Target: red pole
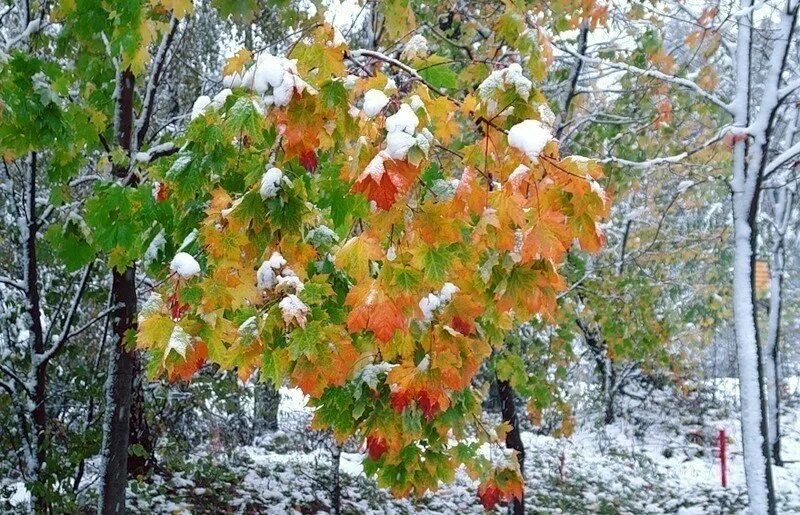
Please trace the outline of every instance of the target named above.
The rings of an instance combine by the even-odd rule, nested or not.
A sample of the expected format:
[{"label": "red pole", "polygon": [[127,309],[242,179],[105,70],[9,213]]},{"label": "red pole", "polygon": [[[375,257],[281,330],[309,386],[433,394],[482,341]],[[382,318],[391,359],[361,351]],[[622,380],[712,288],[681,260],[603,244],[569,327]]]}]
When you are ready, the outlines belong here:
[{"label": "red pole", "polygon": [[723,488],[727,487],[727,457],[726,453],[727,445],[727,439],[725,429],[719,429],[719,449],[721,468],[721,483]]}]

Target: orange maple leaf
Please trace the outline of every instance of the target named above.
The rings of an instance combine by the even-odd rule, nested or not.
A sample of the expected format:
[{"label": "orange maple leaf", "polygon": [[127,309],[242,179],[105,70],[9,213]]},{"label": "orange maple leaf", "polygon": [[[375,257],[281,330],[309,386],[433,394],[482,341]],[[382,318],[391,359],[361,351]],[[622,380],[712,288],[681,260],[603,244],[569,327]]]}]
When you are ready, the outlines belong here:
[{"label": "orange maple leaf", "polygon": [[419,172],[419,168],[405,160],[393,160],[381,151],[370,162],[354,184],[352,189],[365,195],[369,200],[374,201],[379,208],[386,210],[390,209],[399,195],[406,193],[416,179]]},{"label": "orange maple leaf", "polygon": [[384,343],[388,342],[397,330],[405,330],[406,320],[397,304],[381,289],[373,282],[354,287],[348,294],[345,304],[354,308],[350,313],[347,320],[347,329],[351,332],[357,332],[361,330],[371,330],[379,340]]}]

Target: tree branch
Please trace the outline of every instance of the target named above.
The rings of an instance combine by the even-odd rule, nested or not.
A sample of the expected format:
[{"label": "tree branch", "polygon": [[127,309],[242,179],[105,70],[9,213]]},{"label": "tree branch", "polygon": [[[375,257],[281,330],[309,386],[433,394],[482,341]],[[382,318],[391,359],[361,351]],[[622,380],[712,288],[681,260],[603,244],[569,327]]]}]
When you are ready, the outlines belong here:
[{"label": "tree branch", "polygon": [[693,92],[702,98],[718,106],[728,113],[733,115],[731,105],[713,94],[708,92],[691,80],[671,75],[655,70],[648,70],[625,64],[601,59],[587,57],[567,48],[559,48],[563,51],[589,64],[600,66],[606,66],[610,68],[635,74],[640,76],[653,78],[685,88]]}]

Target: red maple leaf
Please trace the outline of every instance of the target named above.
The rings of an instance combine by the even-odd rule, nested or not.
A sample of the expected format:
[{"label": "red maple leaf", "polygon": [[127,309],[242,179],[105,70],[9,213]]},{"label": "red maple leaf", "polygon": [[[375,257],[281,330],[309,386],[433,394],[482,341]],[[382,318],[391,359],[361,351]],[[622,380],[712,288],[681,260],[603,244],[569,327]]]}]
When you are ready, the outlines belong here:
[{"label": "red maple leaf", "polygon": [[491,483],[487,485],[481,485],[478,492],[479,499],[484,508],[488,510],[493,509],[497,504],[501,496],[501,491],[495,484]]},{"label": "red maple leaf", "polygon": [[373,460],[378,460],[384,455],[388,448],[387,442],[384,438],[377,436],[371,436],[373,435],[367,437],[366,442],[369,457]]}]

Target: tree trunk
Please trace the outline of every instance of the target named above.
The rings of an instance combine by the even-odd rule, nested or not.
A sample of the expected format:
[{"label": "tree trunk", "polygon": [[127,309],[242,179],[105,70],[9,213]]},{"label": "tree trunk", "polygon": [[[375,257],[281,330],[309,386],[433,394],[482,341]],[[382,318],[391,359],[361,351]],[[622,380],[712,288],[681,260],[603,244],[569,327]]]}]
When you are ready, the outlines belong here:
[{"label": "tree trunk", "polygon": [[332,468],[331,472],[332,476],[331,497],[331,508],[334,515],[341,515],[341,476],[340,467],[342,448],[342,444],[340,444],[336,441],[333,441],[331,450],[332,456]]},{"label": "tree trunk", "polygon": [[278,428],[278,413],[281,396],[279,390],[274,387],[271,383],[265,383],[259,380],[254,386],[253,437],[259,436],[267,432],[276,431]]},{"label": "tree trunk", "polygon": [[[45,466],[47,455],[47,422],[46,399],[47,362],[42,360],[41,356],[45,351],[44,333],[41,321],[41,314],[36,247],[36,236],[39,230],[36,208],[37,153],[31,152],[28,170],[26,214],[28,218],[25,246],[26,258],[24,275],[25,281],[27,309],[30,320],[30,330],[33,340],[30,350],[31,374],[33,380],[31,413],[33,424],[33,453],[34,461],[28,465],[30,477],[35,478],[38,487],[44,489],[46,485]],[[38,495],[33,495],[32,504],[36,513],[46,513],[49,508],[47,500]]]},{"label": "tree trunk", "polygon": [[[506,447],[516,451],[521,474],[524,476],[524,467],[525,451],[521,436],[515,402],[513,389],[508,381],[497,380],[498,393],[503,421],[509,424],[511,429],[506,435]],[[525,511],[524,504],[524,486],[522,499],[515,499],[509,507],[509,513],[513,515],[524,515]]]},{"label": "tree trunk", "polygon": [[138,351],[132,351],[132,358],[133,362],[132,369],[132,386],[131,395],[129,448],[135,446],[139,452],[129,455],[128,462],[128,478],[147,477],[155,466],[154,445],[154,439],[147,421],[145,413],[145,402],[144,379],[141,356]]},{"label": "tree trunk", "polygon": [[772,264],[767,332],[767,339],[764,345],[764,368],[767,393],[767,403],[769,442],[774,465],[782,466],[780,430],[780,368],[779,351],[780,329],[782,314],[783,279],[785,256],[785,235],[790,218],[793,194],[784,189],[775,194],[774,219],[776,226],[775,240],[772,247]]},{"label": "tree trunk", "polygon": [[[734,235],[733,296],[734,324],[737,350],[744,463],[750,513],[777,514],[768,437],[767,407],[761,347],[759,341],[754,271],[757,246],[757,217],[759,200],[772,124],[779,101],[778,90],[789,44],[792,38],[797,10],[782,16],[778,33],[769,60],[771,67],[763,81],[763,94],[753,131],[736,136],[733,151],[733,169],[732,192]],[[752,10],[753,0],[741,0],[740,6],[745,14],[737,19],[738,27],[735,58],[736,82],[734,99],[731,103],[736,131],[742,131],[751,125],[750,115],[752,68],[751,63],[753,19]]]},{"label": "tree trunk", "polygon": [[[123,514],[125,510],[125,494],[127,483],[127,473],[131,402],[136,356],[130,336],[136,328],[137,300],[134,263],[121,272],[115,269],[112,274],[112,303],[117,307],[113,313],[113,334],[117,337],[110,353],[108,372],[105,389],[106,403],[103,428],[103,443],[101,453],[101,481],[99,511],[103,514]],[[117,99],[115,127],[117,142],[125,151],[130,152],[133,127],[133,101],[135,78],[132,72],[128,69],[117,73]],[[127,167],[115,166],[114,173],[117,177],[128,180],[127,185],[135,185],[134,176],[129,177]]]}]

